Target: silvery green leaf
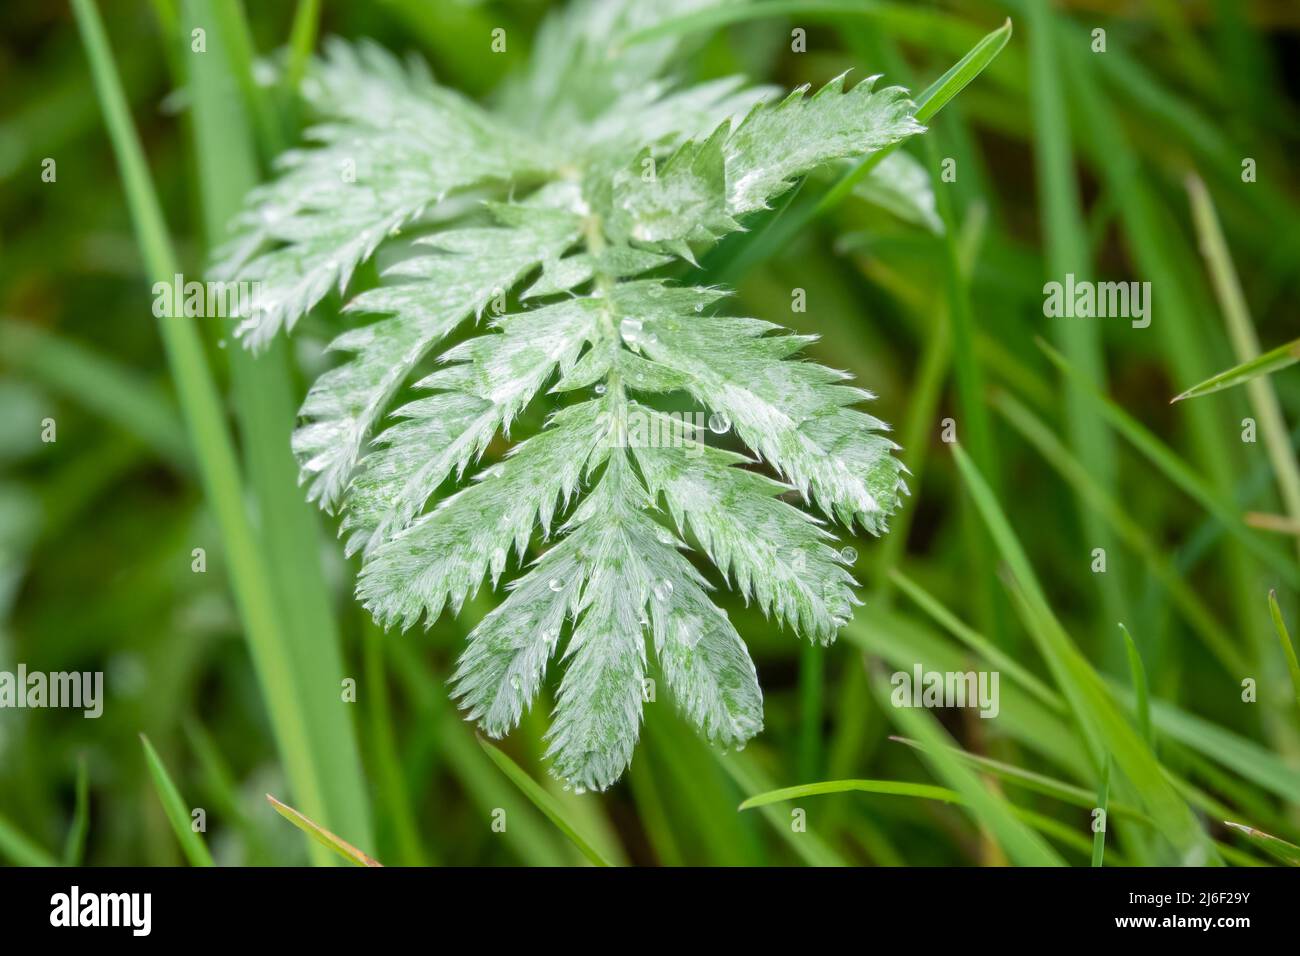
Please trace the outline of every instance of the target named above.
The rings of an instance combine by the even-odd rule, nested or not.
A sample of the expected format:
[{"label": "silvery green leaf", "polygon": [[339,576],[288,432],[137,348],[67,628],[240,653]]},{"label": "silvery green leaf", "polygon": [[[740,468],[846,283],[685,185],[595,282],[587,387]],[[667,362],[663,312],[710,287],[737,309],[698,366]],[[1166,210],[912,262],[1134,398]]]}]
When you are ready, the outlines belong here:
[{"label": "silvery green leaf", "polygon": [[299,414],[308,421],[294,433],[294,449],[305,477],[310,479],[308,496],[330,510],[336,505],[378,420],[418,362],[465,319],[482,313],[489,303],[539,263],[559,256],[578,234],[577,219],[564,211],[528,208],[512,228],[463,229],[435,235],[428,240],[441,251],[406,261],[388,271],[388,277],[405,279],[401,284],[382,286],[359,295],[347,306],[347,312],[382,314],[390,317],[345,332],[330,345],[332,350],[354,353],[352,358],[321,376],[310,390]]},{"label": "silvery green leaf", "polygon": [[558,509],[570,503],[585,472],[602,461],[601,440],[608,428],[600,413],[601,403],[590,402],[568,407],[555,415],[545,430],[516,446],[508,457],[483,471],[475,482],[438,503],[436,507],[368,553],[358,581],[357,594],[379,621],[408,627],[424,618],[430,624],[448,604],[457,612],[466,595],[476,590],[489,571],[495,583],[502,573],[511,552],[522,557],[537,525],[548,534]]},{"label": "silvery green leaf", "polygon": [[572,299],[527,312],[496,319],[497,332],[469,339],[443,354],[445,365],[416,384],[439,394],[407,404],[396,413],[402,420],[382,433],[349,490],[344,528],[353,535],[349,547],[371,547],[408,525],[446,478],[454,472],[458,479],[472,460],[477,460],[500,429],[508,433],[512,420],[558,370],[563,375],[574,367],[581,347],[593,337],[601,306],[594,299]]},{"label": "silvery green leaf", "polygon": [[[811,339],[754,318],[724,316],[726,292],[648,277],[732,231],[808,171],[885,147],[922,130],[903,91],[833,81],[811,98],[800,90],[780,102],[735,78],[684,86],[669,74],[685,48],[680,37],[624,46],[622,38],[712,0],[581,0],[542,28],[532,69],[510,81],[497,114],[471,103],[373,45],[330,45],[303,90],[319,121],[308,133],[309,146],[285,154],[278,179],[253,193],[222,258],[223,275],[262,282],[242,331],[254,346],[294,323],[399,231],[413,225],[419,236],[343,313],[360,321],[331,344],[349,357],[310,387],[294,442],[311,499],[341,510],[346,552],[363,554],[356,594],[381,624],[408,627],[459,610],[486,580],[505,594],[471,634],[453,677],[453,694],[488,735],[508,734],[539,692],[554,658],[563,669],[547,742],[555,773],[579,789],[605,789],[628,767],[639,734],[644,679],[657,668],[674,703],[710,742],[737,747],[762,729],[762,693],[745,643],[711,594],[724,584],[799,634],[828,643],[859,602],[829,527],[786,498],[796,491],[840,523],[879,534],[907,489],[885,425],[858,408],[871,397],[840,372],[797,358]],[[697,417],[675,419],[655,406],[686,396],[698,405]],[[709,447],[729,432],[749,454]],[[547,417],[523,414],[546,402]],[[905,194],[910,178],[889,179]]]},{"label": "silvery green leaf", "polygon": [[906,222],[921,226],[937,234],[942,234],[944,226],[937,212],[930,175],[922,164],[906,152],[898,150],[889,154],[862,180],[855,185],[853,194],[885,210]]},{"label": "silvery green leaf", "polygon": [[662,496],[679,530],[690,529],[714,565],[731,580],[747,601],[752,595],[762,610],[815,640],[828,644],[858,601],[852,589],[856,583],[841,562],[839,552],[829,545],[835,538],[808,515],[777,497],[791,488],[741,466],[751,463],[741,455],[706,446],[704,434],[691,434],[683,423],[644,409],[638,414],[656,417],[663,422],[654,433],[674,435],[673,440],[634,446],[634,454],[650,493]]},{"label": "silvery green leaf", "polygon": [[896,86],[874,91],[875,77],[867,78],[844,92],[845,75],[840,75],[808,99],[806,87],[798,89],[776,105],[762,104],[754,108],[727,139],[725,150],[728,188],[727,209],[733,217],[765,207],[768,201],[785,191],[798,176],[836,159],[870,154],[925,130],[914,118],[915,108],[904,89]]},{"label": "silvery green leaf", "polygon": [[759,320],[698,314],[719,297],[714,290],[671,286],[654,280],[620,283],[613,294],[620,315],[636,316],[635,346],[648,359],[686,376],[686,388],[711,411],[721,415],[749,447],[778,470],[807,499],[814,499],[824,512],[851,527],[856,523],[875,535],[883,532],[905,489],[902,465],[892,454],[898,447],[884,435],[884,423],[850,406],[873,397],[868,392],[846,384],[848,374],[790,357],[812,339],[806,336],[767,334],[777,327]]},{"label": "silvery green leaf", "polygon": [[379,244],[453,191],[482,181],[535,176],[548,165],[545,156],[472,102],[435,85],[420,69],[404,69],[380,47],[366,44],[357,50],[335,41],[307,83],[308,97],[323,121],[307,133],[317,147],[290,151],[279,160],[280,178],[253,191],[228,243],[215,253],[213,273],[227,280],[256,283],[237,330],[251,348],[263,345],[283,327],[291,327],[332,289],[344,290],[356,266],[372,256]]}]

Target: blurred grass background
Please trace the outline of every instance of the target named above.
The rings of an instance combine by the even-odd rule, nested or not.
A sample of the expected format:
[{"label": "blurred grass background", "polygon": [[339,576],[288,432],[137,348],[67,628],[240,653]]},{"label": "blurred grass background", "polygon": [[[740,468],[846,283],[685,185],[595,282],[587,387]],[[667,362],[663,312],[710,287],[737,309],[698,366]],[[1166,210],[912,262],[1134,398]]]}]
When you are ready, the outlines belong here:
[{"label": "blurred grass background", "polygon": [[[320,372],[337,302],[330,299],[290,342],[251,362],[217,320],[198,320],[193,348],[160,337],[149,284],[173,262],[193,276],[242,196],[301,121],[286,84],[257,88],[255,60],[282,48],[292,76],[318,36],[364,37],[428,58],[441,82],[485,98],[527,49],[548,4],[537,2],[123,2],[101,4],[108,39],[160,204],[151,246],[138,203],[133,220],[72,10],[63,5],[12,0],[0,61],[0,670],[104,670],[109,697],[101,720],[59,710],[0,710],[0,861],[111,864],[324,862],[264,801],[273,792],[384,863],[911,864],[1091,863],[1280,862],[1291,852],[1225,820],[1300,843],[1300,709],[1267,598],[1296,630],[1299,536],[1252,528],[1247,512],[1299,517],[1300,375],[1287,373],[1171,407],[1168,399],[1216,372],[1299,335],[1300,196],[1289,158],[1300,145],[1300,8],[1289,2],[1146,2],[750,3],[728,24],[698,31],[687,79],[742,73],[786,86],[818,84],[848,68],[922,90],[1009,15],[1016,32],[996,62],[939,115],[913,153],[933,174],[941,232],[904,222],[852,196],[792,235],[827,187],[817,179],[740,241],[713,251],[701,280],[733,283],[741,311],[821,335],[812,357],[849,370],[880,397],[871,411],[896,426],[913,493],[888,538],[854,541],[866,605],[831,650],[807,648],[731,597],[727,606],[755,659],[766,696],[767,729],[743,754],[713,754],[661,699],[648,707],[641,745],[626,779],[604,795],[566,794],[540,763],[545,701],[502,746],[518,768],[486,754],[448,700],[444,681],[470,627],[492,605],[485,591],[462,617],[404,635],[380,633],[350,597],[355,570],[296,488],[286,439],[307,381]],[[888,673],[925,669],[1001,671],[1001,713],[901,711],[888,705]],[[1066,275],[1152,282],[1152,322],[1044,318],[1042,285]],[[205,394],[217,399],[208,424],[226,419],[238,462],[191,440]],[[773,788],[850,780],[790,799],[739,812],[740,801]],[[175,809],[205,808],[208,829],[199,842],[174,836]],[[209,57],[183,57],[192,24],[208,29]],[[492,28],[507,29],[507,54],[487,55]],[[1091,809],[1105,805],[1111,822],[1100,847]],[[807,29],[807,53],[790,52],[792,28]],[[791,313],[793,288],[806,289],[808,312]],[[357,681],[356,703],[341,700],[342,679]],[[193,548],[206,549],[206,573],[192,571]],[[1242,441],[1244,418],[1258,421],[1257,441]],[[57,442],[41,442],[45,418],[56,420]],[[950,418],[964,453],[941,439]],[[1106,573],[1094,573],[1094,548],[1106,549]]]}]

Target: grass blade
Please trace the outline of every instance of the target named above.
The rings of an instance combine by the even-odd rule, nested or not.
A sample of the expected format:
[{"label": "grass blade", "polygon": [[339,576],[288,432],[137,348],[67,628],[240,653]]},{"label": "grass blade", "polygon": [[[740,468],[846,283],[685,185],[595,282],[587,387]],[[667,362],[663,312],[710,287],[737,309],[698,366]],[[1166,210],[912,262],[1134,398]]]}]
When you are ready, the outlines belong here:
[{"label": "grass blade", "polygon": [[170,465],[181,472],[193,468],[193,456],[184,430],[169,396],[161,389],[132,371],[81,345],[27,322],[3,318],[0,322],[0,350],[8,363],[63,394],[137,438]]},{"label": "grass blade", "polygon": [[1114,497],[1107,494],[1092,471],[1067,449],[1051,429],[1026,406],[998,389],[992,396],[993,403],[1001,415],[1072,487],[1091,512],[1103,519],[1161,583],[1193,629],[1230,674],[1243,673],[1250,669],[1244,653],[1202,598],[1138,522],[1132,519]]},{"label": "grass blade", "polygon": [[9,860],[15,865],[30,867],[56,867],[60,863],[54,856],[28,837],[4,816],[0,814],[0,856]]},{"label": "grass blade", "polygon": [[295,809],[281,802],[268,793],[265,798],[277,812],[319,844],[358,866],[365,867],[382,867],[383,865],[351,844],[316,823]]},{"label": "grass blade", "polygon": [[[1163,473],[1173,483],[1213,515],[1231,535],[1293,587],[1300,587],[1300,576],[1294,564],[1270,544],[1266,544],[1251,534],[1235,507],[1226,501],[1215,487],[1203,478],[1145,426],[1110,398],[1087,383],[1083,383],[1096,408],[1126,440]],[[1036,343],[1055,366],[1068,376],[1078,378],[1078,373],[1063,356],[1040,338]]]},{"label": "grass blade", "polygon": [[915,581],[900,571],[896,570],[890,572],[890,580],[927,614],[955,637],[1001,671],[1005,672],[1041,701],[1054,709],[1060,706],[1060,701],[1056,694],[1028,670],[982,635],[964,623]]},{"label": "grass blade", "polygon": [[848,792],[858,792],[922,798],[948,803],[962,803],[962,797],[953,790],[935,785],[889,780],[848,779],[844,780],[826,781],[789,787],[757,794],[746,799],[739,805],[738,810],[742,811],[802,797]]},{"label": "grass blade", "polygon": [[1126,652],[1135,699],[1135,708],[1139,732],[1148,745],[1152,746],[1154,742],[1151,726],[1148,683],[1144,664],[1136,645],[1127,628],[1122,623],[1118,625],[1124,639]]},{"label": "grass blade", "polygon": [[[1090,809],[1096,806],[1095,793],[1085,788],[997,760],[950,746],[949,753],[979,770],[1015,786],[1056,799],[1073,806]],[[1114,812],[1128,818],[1151,824],[1150,819],[1132,806],[1117,804],[1112,808]],[[892,736],[890,739],[924,752],[925,747],[916,741],[904,737]]]},{"label": "grass blade", "polygon": [[960,445],[953,447],[959,473],[1010,570],[1016,588],[1012,593],[1027,613],[1030,633],[1086,733],[1094,738],[1093,757],[1110,754],[1141,795],[1148,812],[1186,864],[1199,865],[1218,861],[1218,856],[1190,808],[1165,777],[1164,772],[1145,741],[1133,730],[1110,696],[1103,682],[1073,643],[1052,612],[1028,558],[991,490]]},{"label": "grass blade", "polygon": [[1297,703],[1300,704],[1300,663],[1278,604],[1275,590],[1271,590],[1269,594],[1269,604],[1271,617],[1284,655],[1286,659],[1296,697]]},{"label": "grass blade", "polygon": [[1091,867],[1100,867],[1104,865],[1105,837],[1108,828],[1109,798],[1111,763],[1108,759],[1104,766],[1103,772],[1097,794],[1097,801],[1094,811],[1098,809],[1102,812],[1100,823],[1095,817],[1093,824],[1094,832],[1091,861]]},{"label": "grass blade", "polygon": [[1054,866],[1065,865],[1059,855],[1018,817],[1013,806],[1000,794],[994,792],[968,767],[951,755],[952,740],[936,719],[926,711],[892,707],[883,675],[878,675],[871,683],[881,707],[902,730],[921,744],[924,757],[934,773],[958,793],[975,823],[983,828],[1015,864],[1025,866]]},{"label": "grass blade", "polygon": [[89,787],[87,763],[83,754],[78,760],[78,764],[75,789],[75,806],[73,818],[65,842],[62,860],[65,866],[80,866],[83,861],[89,822]]},{"label": "grass blade", "polygon": [[192,867],[210,867],[215,865],[203,839],[192,827],[191,813],[161,759],[146,736],[140,734],[148,768],[162,807],[183,852]]},{"label": "grass blade", "polygon": [[[1094,273],[1076,176],[1068,112],[1058,65],[1053,5],[1034,2],[1027,12],[1032,81],[1029,85],[1032,112],[1037,189],[1048,279],[1059,280],[1072,273],[1083,277]],[[1117,481],[1115,442],[1077,387],[1070,387],[1062,398],[1070,446],[1076,458],[1089,463],[1099,485],[1110,498],[1115,496]],[[1055,322],[1055,334],[1065,354],[1084,378],[1105,391],[1106,369],[1098,322]],[[1076,505],[1086,538],[1120,561],[1113,547],[1113,533],[1106,528],[1104,520],[1081,500]],[[1115,565],[1100,581],[1105,613],[1112,620],[1122,614],[1124,569]]]},{"label": "grass blade", "polygon": [[[196,326],[184,319],[162,318],[159,327],[184,418],[199,465],[204,491],[224,540],[230,578],[282,760],[298,802],[313,809],[325,806],[319,770],[312,757],[310,726],[295,681],[294,661],[285,640],[272,587],[273,578],[245,511],[244,493],[232,440],[225,424],[223,403],[210,373]],[[92,0],[74,0],[73,9],[90,64],[92,76],[117,161],[147,274],[156,281],[169,281],[179,272],[156,191],[153,186],[99,14]]]},{"label": "grass blade", "polygon": [[1300,847],[1250,826],[1229,821],[1224,821],[1226,826],[1243,835],[1248,841],[1264,850],[1281,861],[1291,866],[1300,866]]},{"label": "grass blade", "polygon": [[[339,686],[345,675],[337,624],[321,566],[321,534],[316,509],[303,498],[290,445],[296,410],[287,343],[281,338],[257,357],[244,348],[229,348],[233,398],[249,483],[261,519],[258,537],[269,564],[286,652],[291,659],[297,699],[305,715],[305,746],[319,773],[321,806],[295,795],[305,814],[363,845],[374,845],[355,729],[344,708],[318,688]],[[238,5],[204,0],[184,0],[187,21],[209,23],[206,55],[181,57],[188,66],[184,81],[190,90],[194,155],[208,247],[220,242],[247,193],[257,182],[256,150],[250,124],[237,92],[247,85],[258,98],[265,94],[252,80],[248,53],[237,55],[244,26]]]},{"label": "grass blade", "polygon": [[578,832],[567,820],[559,803],[508,756],[497,748],[480,739],[480,745],[497,766],[568,839],[574,844],[583,855],[595,865],[605,867],[610,865]]},{"label": "grass blade", "polygon": [[1300,339],[1296,339],[1217,374],[1177,395],[1170,403],[1206,395],[1248,383],[1300,362]]},{"label": "grass blade", "polygon": [[[1002,26],[986,35],[963,57],[915,98],[917,121],[927,124],[949,102],[979,76],[999,55],[1011,37],[1013,29],[1011,20],[1007,19]],[[835,206],[850,194],[857,183],[861,181],[896,148],[897,143],[869,155],[843,176],[820,199],[808,218],[813,220]],[[807,221],[799,221],[798,228],[802,228]],[[954,226],[949,222],[947,226],[950,231]]]}]

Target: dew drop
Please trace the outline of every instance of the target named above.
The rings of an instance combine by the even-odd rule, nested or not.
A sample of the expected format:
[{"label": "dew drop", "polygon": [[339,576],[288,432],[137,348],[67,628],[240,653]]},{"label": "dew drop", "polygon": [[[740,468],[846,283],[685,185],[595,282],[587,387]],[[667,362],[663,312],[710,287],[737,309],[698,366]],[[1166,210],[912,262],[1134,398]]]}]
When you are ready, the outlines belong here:
[{"label": "dew drop", "polygon": [[694,311],[698,313],[702,312],[704,307],[703,303],[697,302],[694,306]]},{"label": "dew drop", "polygon": [[520,678],[516,674],[510,678],[510,683],[513,689],[519,690],[521,686]]},{"label": "dew drop", "polygon": [[661,601],[666,601],[670,596],[674,589],[674,585],[670,580],[664,579],[656,584],[653,589],[655,597]]},{"label": "dew drop", "polygon": [[722,434],[728,431],[731,426],[731,422],[728,416],[720,412],[715,412],[710,415],[708,422],[708,426],[711,431],[716,434]]},{"label": "dew drop", "polygon": [[630,318],[623,318],[620,323],[620,334],[624,341],[630,344],[637,342],[639,335],[642,330],[643,326],[642,322],[638,319]]},{"label": "dew drop", "polygon": [[595,386],[594,391],[596,395],[603,395],[607,392],[607,387],[604,383],[600,383]]},{"label": "dew drop", "polygon": [[548,584],[549,589],[553,592],[558,592],[562,590],[564,583],[557,578],[551,578]]},{"label": "dew drop", "polygon": [[840,552],[840,559],[846,564],[854,564],[858,556],[856,549],[851,546],[845,546]]},{"label": "dew drop", "polygon": [[673,545],[675,542],[672,534],[665,529],[661,528],[657,531],[657,539],[661,544],[668,545]]},{"label": "dew drop", "polygon": [[587,790],[584,786],[578,785],[573,788],[574,795],[582,795],[586,794]]}]

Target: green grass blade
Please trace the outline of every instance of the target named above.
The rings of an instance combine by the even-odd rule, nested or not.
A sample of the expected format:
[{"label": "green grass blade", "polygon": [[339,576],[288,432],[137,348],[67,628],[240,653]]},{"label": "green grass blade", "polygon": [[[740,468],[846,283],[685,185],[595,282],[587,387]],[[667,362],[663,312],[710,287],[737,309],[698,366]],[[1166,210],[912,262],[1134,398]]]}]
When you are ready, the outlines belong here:
[{"label": "green grass blade", "polygon": [[1148,745],[1152,746],[1154,742],[1151,725],[1148,682],[1143,661],[1135,643],[1126,626],[1120,622],[1119,628],[1123,636],[1135,701],[1136,716],[1139,732]]},{"label": "green grass blade", "polygon": [[[1077,183],[1068,112],[1062,85],[1053,22],[1056,15],[1050,3],[1032,3],[1028,11],[1028,33],[1032,81],[1029,86],[1032,113],[1038,204],[1045,247],[1045,270],[1047,279],[1063,281],[1066,275],[1092,276],[1094,272]],[[1068,388],[1063,398],[1069,445],[1078,459],[1089,462],[1097,481],[1107,495],[1114,497],[1117,479],[1115,442],[1077,388]],[[1053,330],[1064,352],[1084,378],[1105,390],[1106,372],[1099,322],[1056,321]],[[1113,619],[1121,615],[1125,574],[1113,545],[1113,535],[1099,516],[1081,500],[1077,505],[1080,522],[1088,540],[1112,556],[1111,572],[1100,578],[1105,614]]]},{"label": "green grass blade", "polygon": [[[915,98],[915,116],[920,123],[928,123],[959,93],[984,72],[1003,50],[1012,35],[1012,22],[1008,18],[1003,26],[987,34],[964,56]],[[868,156],[838,180],[820,199],[808,218],[814,219],[828,211],[852,193],[854,186],[866,177],[891,152],[898,147],[896,143]],[[950,234],[953,226],[950,221],[947,225]],[[799,222],[800,230],[805,223]]]},{"label": "green grass blade", "polygon": [[964,623],[932,595],[911,578],[902,572],[895,570],[890,573],[890,580],[929,616],[960,641],[1010,677],[1043,702],[1054,709],[1062,707],[1062,703],[1056,694],[1028,670],[982,635]]},{"label": "green grass blade", "polygon": [[1009,41],[1013,31],[1012,21],[1008,17],[1002,26],[986,35],[960,60],[922,92],[916,99],[917,106],[916,117],[922,122],[926,122],[935,115],[949,102],[984,71],[998,56]]},{"label": "green grass blade", "polygon": [[1114,497],[1107,494],[1092,471],[1070,452],[1051,429],[1026,406],[1001,390],[996,390],[992,398],[995,407],[1007,422],[1015,428],[1071,486],[1090,511],[1104,520],[1124,544],[1128,546],[1166,589],[1170,597],[1191,626],[1229,673],[1235,674],[1248,672],[1247,657],[1232,636],[1178,569],[1138,522],[1132,519]]},{"label": "green grass blade", "polygon": [[1110,696],[1103,682],[1073,643],[1053,614],[1028,558],[988,485],[960,446],[954,446],[954,456],[962,479],[991,533],[1016,585],[1013,595],[1024,605],[1034,640],[1084,730],[1094,738],[1094,758],[1109,753],[1123,773],[1138,790],[1146,809],[1171,844],[1178,850],[1185,864],[1202,865],[1219,860],[1208,838],[1184,800],[1170,784],[1152,751],[1127,721]]},{"label": "green grass blade", "polygon": [[1094,810],[1098,809],[1102,811],[1102,824],[1099,828],[1094,821],[1094,834],[1092,848],[1091,867],[1100,867],[1104,865],[1105,842],[1106,832],[1109,826],[1109,796],[1111,763],[1108,759],[1104,766],[1102,776],[1097,793],[1097,800]]},{"label": "green grass blade", "polygon": [[1271,617],[1284,655],[1286,659],[1296,697],[1297,703],[1300,704],[1300,666],[1294,646],[1292,642],[1278,603],[1275,590],[1271,590],[1269,594],[1269,605]]},{"label": "green grass blade", "polygon": [[496,765],[561,832],[567,837],[590,862],[597,866],[606,867],[610,865],[568,821],[559,802],[502,751],[480,739],[480,745]]},{"label": "green grass blade", "polygon": [[[1300,588],[1300,575],[1293,563],[1272,545],[1264,543],[1253,534],[1235,508],[1223,498],[1216,487],[1202,478],[1197,472],[1146,427],[1109,397],[1083,382],[1098,412],[1145,457],[1173,483],[1204,508],[1224,526],[1225,530],[1293,587]],[[1078,373],[1063,356],[1040,338],[1037,344],[1056,367],[1068,376],[1078,378]]]},{"label": "green grass blade", "polygon": [[67,866],[81,866],[83,861],[89,824],[89,786],[87,762],[84,756],[79,757],[75,787],[75,803],[73,817],[65,841],[62,859],[63,864]]},{"label": "green grass blade", "polygon": [[183,472],[193,468],[193,457],[184,428],[174,409],[174,403],[164,390],[130,370],[96,352],[31,323],[10,319],[0,319],[0,350],[6,362],[107,420],[138,439],[171,466]]},{"label": "green grass blade", "polygon": [[[719,280],[733,283],[748,270],[776,251],[785,248],[799,232],[852,194],[856,184],[862,180],[899,145],[894,144],[869,155],[850,169],[818,198],[796,203],[791,195],[774,215],[769,213],[761,225],[725,244],[726,260],[714,276]],[[985,36],[937,81],[915,100],[918,119],[926,123],[963,88],[971,82],[996,59],[1011,35],[1011,24],[1008,20],[1004,26]],[[710,9],[659,25],[652,31],[634,34],[635,41],[682,31],[714,25],[714,17],[731,17],[747,12],[751,14],[763,4]],[[705,260],[711,270],[717,260]]]},{"label": "green grass blade", "polygon": [[[776,803],[807,797],[853,792],[900,796],[929,800],[961,806],[969,806],[968,802],[961,794],[948,788],[931,785],[889,780],[845,779],[796,786],[757,794],[740,804],[739,810],[768,807]],[[1011,813],[1019,822],[1084,852],[1088,851],[1088,843],[1067,826],[1056,820],[1019,807],[1010,806]]]},{"label": "green grass blade", "polygon": [[1300,362],[1300,339],[1296,339],[1217,374],[1193,386],[1172,399],[1171,403],[1206,395],[1248,383]]},{"label": "green grass blade", "polygon": [[[279,620],[270,569],[245,511],[244,493],[234,447],[224,420],[224,409],[206,361],[195,323],[184,319],[164,318],[158,323],[206,495],[224,540],[229,575],[282,759],[298,803],[313,809],[325,807],[324,790],[312,753],[310,725],[295,680],[295,664]],[[92,0],[74,0],[73,8],[91,66],[91,72],[113,146],[147,274],[154,280],[169,281],[180,271],[114,63],[103,24]]]},{"label": "green grass blade", "polygon": [[[424,866],[429,864],[421,842],[418,825],[409,800],[398,753],[387,679],[385,632],[365,614],[361,625],[363,648],[363,665],[367,720],[369,725],[370,750],[376,786],[376,804],[383,807],[375,815],[382,838],[385,826],[397,851],[392,859],[404,866]],[[379,850],[387,857],[388,851],[382,843]]]},{"label": "green grass blade", "polygon": [[[771,807],[764,807],[762,811],[764,818],[778,835],[809,865],[821,867],[840,867],[848,865],[847,861],[834,849],[813,832],[795,833],[790,826],[790,820]],[[772,790],[771,781],[754,758],[748,753],[734,753],[723,755],[710,751],[737,786],[742,793]]]},{"label": "green grass blade", "polygon": [[1225,825],[1244,836],[1249,842],[1262,849],[1279,860],[1290,866],[1300,866],[1300,847],[1250,826],[1229,821],[1224,821]]},{"label": "green grass blade", "polygon": [[953,790],[935,785],[888,780],[849,779],[845,780],[826,781],[783,788],[754,795],[743,801],[737,809],[743,811],[807,796],[816,796],[836,793],[855,792],[915,797],[949,803],[962,803],[962,797]]},{"label": "green grass blade", "polygon": [[14,865],[30,867],[56,867],[60,862],[51,854],[30,838],[4,816],[0,814],[0,858],[8,859]]},{"label": "green grass blade", "polygon": [[[949,753],[979,770],[1015,786],[1056,799],[1073,806],[1088,809],[1097,806],[1095,792],[1052,777],[954,747],[948,747]],[[1150,824],[1150,819],[1136,808],[1123,804],[1115,804],[1112,808],[1116,814]],[[894,736],[890,739],[922,751],[927,749],[916,741],[903,737]]]},{"label": "green grass blade", "polygon": [[[1300,790],[1300,772],[1259,744],[1160,700],[1153,700],[1151,704],[1152,722],[1163,739],[1174,739],[1191,749],[1216,761],[1244,779],[1249,780],[1284,800],[1291,801]],[[1115,688],[1117,695],[1123,696],[1123,688]]]},{"label": "green grass blade", "polygon": [[298,0],[292,25],[289,43],[289,59],[284,81],[286,90],[295,95],[305,74],[316,39],[319,24],[320,10],[320,0]]},{"label": "green grass blade", "polygon": [[1024,866],[1057,866],[1065,863],[1054,850],[1018,818],[1010,802],[992,790],[969,768],[951,754],[952,740],[933,715],[923,710],[892,707],[888,687],[881,675],[871,682],[880,706],[900,729],[921,744],[924,758],[936,775],[960,794],[974,822],[987,832],[1012,862]]},{"label": "green grass blade", "polygon": [[[1187,184],[1200,246],[1206,261],[1234,350],[1241,363],[1235,370],[1247,377],[1234,381],[1230,371],[1217,376],[1223,389],[1244,380],[1285,508],[1292,521],[1300,521],[1300,468],[1274,388],[1264,375],[1282,366],[1263,368],[1279,350],[1262,355],[1250,312],[1209,192],[1197,176],[1191,175]],[[1289,344],[1290,356],[1282,360],[1288,365],[1300,359],[1300,338]],[[1208,394],[1193,388],[1195,394]]]},{"label": "green grass blade", "polygon": [[161,759],[146,736],[140,734],[147,764],[157,794],[169,823],[183,852],[192,867],[210,867],[215,865],[203,839],[192,827],[191,811],[184,801]]},{"label": "green grass blade", "polygon": [[[355,728],[336,698],[319,688],[340,686],[345,674],[337,625],[321,565],[321,535],[316,510],[303,497],[290,443],[297,412],[287,343],[281,338],[257,357],[239,346],[229,349],[234,404],[251,488],[261,520],[259,536],[270,567],[286,649],[292,660],[297,699],[305,714],[306,746],[319,775],[322,805],[295,796],[305,814],[367,847],[374,845]],[[237,92],[247,84],[258,98],[265,94],[253,84],[248,53],[240,54],[243,20],[237,4],[207,0],[185,0],[183,8],[189,21],[209,23],[206,55],[181,55],[188,67],[194,151],[208,247],[220,242],[247,193],[257,182],[256,150],[249,120]]]},{"label": "green grass blade", "polygon": [[268,793],[266,798],[273,808],[283,817],[305,833],[317,843],[357,866],[376,868],[384,865],[354,846],[313,821],[295,809],[281,802]]}]

